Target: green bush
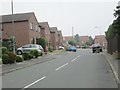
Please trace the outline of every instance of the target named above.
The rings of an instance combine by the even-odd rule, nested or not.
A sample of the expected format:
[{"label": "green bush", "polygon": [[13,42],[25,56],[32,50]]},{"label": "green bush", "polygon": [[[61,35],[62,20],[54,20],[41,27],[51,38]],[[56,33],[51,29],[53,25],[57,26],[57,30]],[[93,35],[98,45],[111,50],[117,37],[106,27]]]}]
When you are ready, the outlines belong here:
[{"label": "green bush", "polygon": [[7,52],[7,53],[9,57],[8,63],[14,63],[16,59],[16,55],[12,52]]},{"label": "green bush", "polygon": [[34,55],[36,59],[39,55],[39,52],[36,50],[34,50]]},{"label": "green bush", "polygon": [[16,62],[22,62],[23,60],[23,58],[19,56],[16,56]]},{"label": "green bush", "polygon": [[29,53],[24,53],[22,54],[23,56],[24,61],[25,60],[29,60]]},{"label": "green bush", "polygon": [[30,53],[28,53],[29,59],[32,59],[33,57],[34,56]]},{"label": "green bush", "polygon": [[4,64],[8,64],[9,62],[9,58],[8,54],[3,54],[2,57],[2,63]]},{"label": "green bush", "polygon": [[31,50],[30,53],[33,57],[37,58],[39,56],[39,52],[36,50]]},{"label": "green bush", "polygon": [[33,58],[33,55],[30,53],[23,53],[22,55],[24,60],[29,60]]},{"label": "green bush", "polygon": [[4,54],[8,52],[8,49],[6,47],[2,47],[2,54]]},{"label": "green bush", "polygon": [[51,47],[48,48],[49,52],[53,52],[53,48]]}]

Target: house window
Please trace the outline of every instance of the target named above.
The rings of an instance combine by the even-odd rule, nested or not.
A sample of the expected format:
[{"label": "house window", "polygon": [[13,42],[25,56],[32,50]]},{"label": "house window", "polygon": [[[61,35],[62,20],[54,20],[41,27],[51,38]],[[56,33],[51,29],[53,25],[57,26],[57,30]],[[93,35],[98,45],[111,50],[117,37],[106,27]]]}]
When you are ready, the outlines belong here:
[{"label": "house window", "polygon": [[33,29],[33,23],[30,23],[30,29]]},{"label": "house window", "polygon": [[35,31],[38,31],[38,26],[36,24]]},{"label": "house window", "polygon": [[38,28],[38,32],[42,31],[41,30],[39,26]]}]

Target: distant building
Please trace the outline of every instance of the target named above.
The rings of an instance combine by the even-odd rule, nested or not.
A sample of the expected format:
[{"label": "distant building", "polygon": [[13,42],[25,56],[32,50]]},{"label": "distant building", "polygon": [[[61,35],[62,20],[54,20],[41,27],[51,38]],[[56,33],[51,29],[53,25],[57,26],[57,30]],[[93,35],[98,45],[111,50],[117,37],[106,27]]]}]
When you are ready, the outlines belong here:
[{"label": "distant building", "polygon": [[57,27],[50,27],[50,43],[54,50],[57,50],[59,45],[58,44],[58,31]]},{"label": "distant building", "polygon": [[80,43],[80,45],[79,43],[80,47],[84,45],[82,44],[85,44],[88,40],[89,42],[89,36],[80,36],[80,41],[79,39]]},{"label": "distant building", "polygon": [[2,32],[3,30],[2,39],[4,40],[10,38],[11,36],[15,36],[16,40],[16,46],[18,47],[22,46],[26,44],[35,43],[37,43],[37,39],[40,38],[40,29],[39,24],[34,13],[32,12],[28,13],[23,13],[17,14],[13,14],[13,19],[14,23],[12,26],[12,15],[3,15],[2,18]]},{"label": "distant building", "polygon": [[63,46],[63,38],[62,31],[60,29],[58,32],[58,44],[59,46]]},{"label": "distant building", "polygon": [[41,28],[41,37],[44,37],[47,42],[47,45],[49,48],[50,44],[50,28],[48,22],[40,22],[39,24]]},{"label": "distant building", "polygon": [[105,48],[107,47],[107,41],[105,37],[105,35],[96,35],[94,41],[94,43],[98,43]]},{"label": "distant building", "polygon": [[63,39],[64,46],[68,45],[68,41],[73,40],[73,37],[71,36],[64,36]]}]

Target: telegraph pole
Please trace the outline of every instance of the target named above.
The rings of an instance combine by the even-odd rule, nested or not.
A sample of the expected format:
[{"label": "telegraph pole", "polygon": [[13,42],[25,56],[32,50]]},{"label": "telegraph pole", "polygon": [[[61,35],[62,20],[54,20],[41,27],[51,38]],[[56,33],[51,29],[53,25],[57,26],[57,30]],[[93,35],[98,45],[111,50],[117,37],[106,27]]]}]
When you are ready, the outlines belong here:
[{"label": "telegraph pole", "polygon": [[11,0],[11,5],[12,17],[12,32],[13,30],[12,34],[13,32],[12,39],[13,43],[12,41],[13,47],[13,52],[15,55],[15,43],[14,30],[14,26],[13,13],[13,0]]},{"label": "telegraph pole", "polygon": [[74,41],[74,27],[72,27],[72,38]]}]

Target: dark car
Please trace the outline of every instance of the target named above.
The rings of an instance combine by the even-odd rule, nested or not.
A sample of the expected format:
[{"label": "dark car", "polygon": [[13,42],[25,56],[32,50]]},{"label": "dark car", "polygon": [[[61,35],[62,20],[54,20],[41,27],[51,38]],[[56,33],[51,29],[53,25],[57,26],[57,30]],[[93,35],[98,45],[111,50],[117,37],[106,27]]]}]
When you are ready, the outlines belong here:
[{"label": "dark car", "polygon": [[71,51],[76,52],[77,50],[75,46],[70,46],[68,49],[68,51]]},{"label": "dark car", "polygon": [[96,52],[97,53],[102,52],[102,46],[98,44],[93,44],[92,47],[92,52],[95,53]]}]

